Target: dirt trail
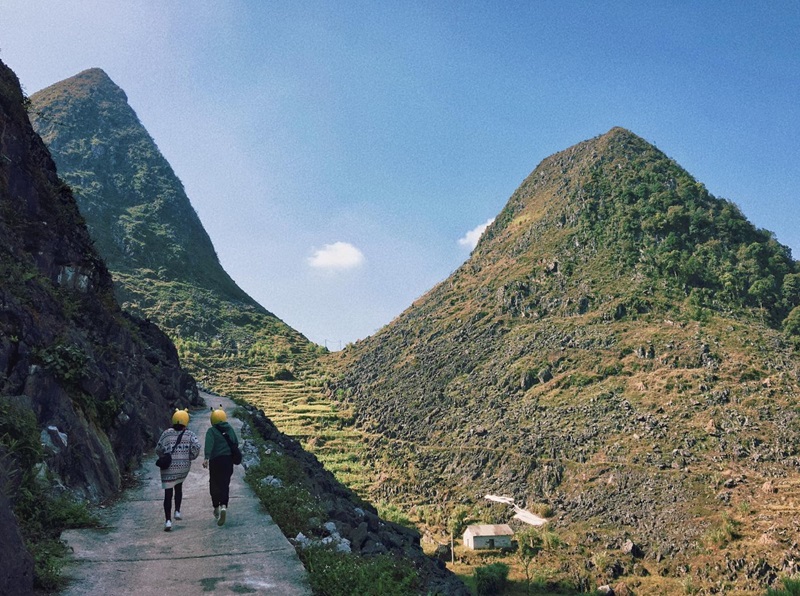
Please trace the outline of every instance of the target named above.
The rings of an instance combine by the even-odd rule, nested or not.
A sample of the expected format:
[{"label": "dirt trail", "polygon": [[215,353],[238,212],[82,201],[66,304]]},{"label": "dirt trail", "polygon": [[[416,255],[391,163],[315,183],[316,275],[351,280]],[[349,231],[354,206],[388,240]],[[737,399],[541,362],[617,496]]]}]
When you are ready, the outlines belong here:
[{"label": "dirt trail", "polygon": [[[307,575],[293,548],[270,517],[264,512],[250,487],[245,484],[243,466],[236,466],[232,480],[227,522],[220,528],[213,517],[208,487],[208,473],[202,466],[202,452],[194,462],[183,489],[182,521],[173,521],[173,531],[164,532],[163,493],[154,454],[146,458],[137,473],[138,485],[126,491],[117,503],[102,513],[103,529],[69,530],[62,535],[73,551],[64,572],[71,580],[63,595],[93,594],[124,595],[203,594],[271,594],[283,596],[311,595]],[[202,446],[209,423],[209,410],[192,412],[189,428],[197,434]],[[209,406],[222,404],[238,434],[241,422],[233,418],[234,403],[226,398],[202,394]]]}]

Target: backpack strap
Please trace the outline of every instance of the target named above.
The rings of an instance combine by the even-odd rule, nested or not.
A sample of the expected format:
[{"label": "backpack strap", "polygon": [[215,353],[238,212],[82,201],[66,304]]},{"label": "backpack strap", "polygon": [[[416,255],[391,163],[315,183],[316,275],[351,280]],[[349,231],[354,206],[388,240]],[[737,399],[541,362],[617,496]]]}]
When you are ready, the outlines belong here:
[{"label": "backpack strap", "polygon": [[175,443],[172,448],[171,453],[175,453],[174,452],[176,448],[180,443],[182,439],[182,437],[186,429],[183,429],[179,434],[177,438]]},{"label": "backpack strap", "polygon": [[223,437],[227,443],[231,452],[233,452],[234,446],[234,444],[226,432],[216,427],[215,427],[220,433]]}]

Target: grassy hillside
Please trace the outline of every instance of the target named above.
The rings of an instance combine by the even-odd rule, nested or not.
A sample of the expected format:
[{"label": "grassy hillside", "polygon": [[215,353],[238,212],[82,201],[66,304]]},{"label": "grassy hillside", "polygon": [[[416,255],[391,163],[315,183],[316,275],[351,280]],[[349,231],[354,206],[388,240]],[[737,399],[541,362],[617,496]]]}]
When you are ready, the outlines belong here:
[{"label": "grassy hillside", "polygon": [[[594,565],[582,571],[588,582],[610,581],[606,575],[627,576],[631,585],[647,585],[643,575],[672,578],[674,591],[687,576],[696,586],[729,585],[754,594],[779,575],[793,572],[797,547],[791,539],[798,477],[798,362],[792,318],[799,301],[797,264],[770,233],[754,228],[732,203],[715,197],[663,153],[626,130],[617,129],[546,159],[523,183],[487,231],[469,261],[379,333],[330,358],[341,373],[331,388],[367,439],[368,460],[379,469],[381,482],[370,490],[373,500],[390,499],[424,520],[434,511],[449,512],[466,505],[473,520],[506,521],[510,513],[482,499],[485,494],[505,494],[530,507],[548,506],[556,513],[551,527],[565,539],[560,559],[578,568],[595,555],[621,565]],[[620,551],[629,538],[642,548],[645,558],[636,561]]]},{"label": "grassy hillside", "polygon": [[30,99],[30,120],[48,146],[63,178],[72,188],[95,243],[113,275],[117,297],[125,310],[152,320],[165,330],[179,347],[185,364],[199,380],[205,380],[207,369],[235,366],[247,368],[255,361],[271,363],[270,374],[283,374],[312,357],[321,350],[242,291],[222,268],[212,244],[175,173],[128,104],[126,95],[101,69],[90,69],[33,94]]}]

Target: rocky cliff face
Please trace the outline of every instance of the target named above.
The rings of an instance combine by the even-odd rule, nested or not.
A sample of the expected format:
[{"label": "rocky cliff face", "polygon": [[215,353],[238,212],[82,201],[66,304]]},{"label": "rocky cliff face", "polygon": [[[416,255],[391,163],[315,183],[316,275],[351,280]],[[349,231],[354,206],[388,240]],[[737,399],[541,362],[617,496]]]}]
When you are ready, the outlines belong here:
[{"label": "rocky cliff face", "polygon": [[0,407],[7,432],[3,437],[6,456],[0,458],[0,470],[9,476],[10,501],[14,503],[16,489],[32,471],[18,468],[25,455],[14,451],[22,438],[13,436],[14,422],[32,411],[45,455],[34,471],[48,486],[94,502],[109,497],[120,488],[122,475],[154,444],[173,407],[190,405],[198,400],[195,381],[180,368],[175,348],[165,335],[152,324],[124,314],[114,298],[111,275],[95,250],[69,187],[60,180],[46,147],[30,126],[19,84],[13,72],[0,62],[0,304]]},{"label": "rocky cliff face", "polygon": [[[711,555],[696,571],[700,584],[713,576],[755,589],[773,580],[781,570],[791,572],[798,545],[784,538],[793,531],[777,511],[783,499],[798,492],[800,459],[797,390],[800,368],[792,334],[781,331],[781,323],[800,303],[798,265],[770,233],[755,229],[732,203],[711,196],[696,180],[653,146],[621,128],[547,158],[523,183],[487,231],[468,262],[381,331],[334,357],[342,376],[331,388],[371,439],[368,462],[382,480],[371,496],[446,511],[458,503],[469,503],[480,518],[499,514],[483,505],[485,494],[507,494],[521,504],[545,503],[558,513],[554,525],[576,546],[613,552],[630,537],[643,546],[656,572],[668,576],[684,561],[694,569],[697,553],[734,507],[758,503],[759,516],[740,515],[743,539],[724,546],[722,557],[745,554],[741,569],[716,573]],[[761,577],[745,572],[763,556],[771,569]],[[761,486],[781,477],[783,497]]]}]

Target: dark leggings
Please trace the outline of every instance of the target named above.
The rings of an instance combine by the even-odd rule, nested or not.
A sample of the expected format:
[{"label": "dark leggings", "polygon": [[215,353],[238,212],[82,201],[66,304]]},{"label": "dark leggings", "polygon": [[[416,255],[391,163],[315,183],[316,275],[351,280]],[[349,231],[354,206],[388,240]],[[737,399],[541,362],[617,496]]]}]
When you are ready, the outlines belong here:
[{"label": "dark leggings", "polygon": [[230,455],[223,455],[211,459],[209,463],[209,485],[213,508],[223,505],[227,507],[229,496],[229,485],[233,470],[233,463]]},{"label": "dark leggings", "polygon": [[175,503],[175,511],[180,511],[180,508],[182,500],[182,483],[179,483],[174,486],[174,492],[172,487],[165,490],[165,494],[163,503],[166,520],[170,520],[171,518],[173,491],[174,493]]}]

